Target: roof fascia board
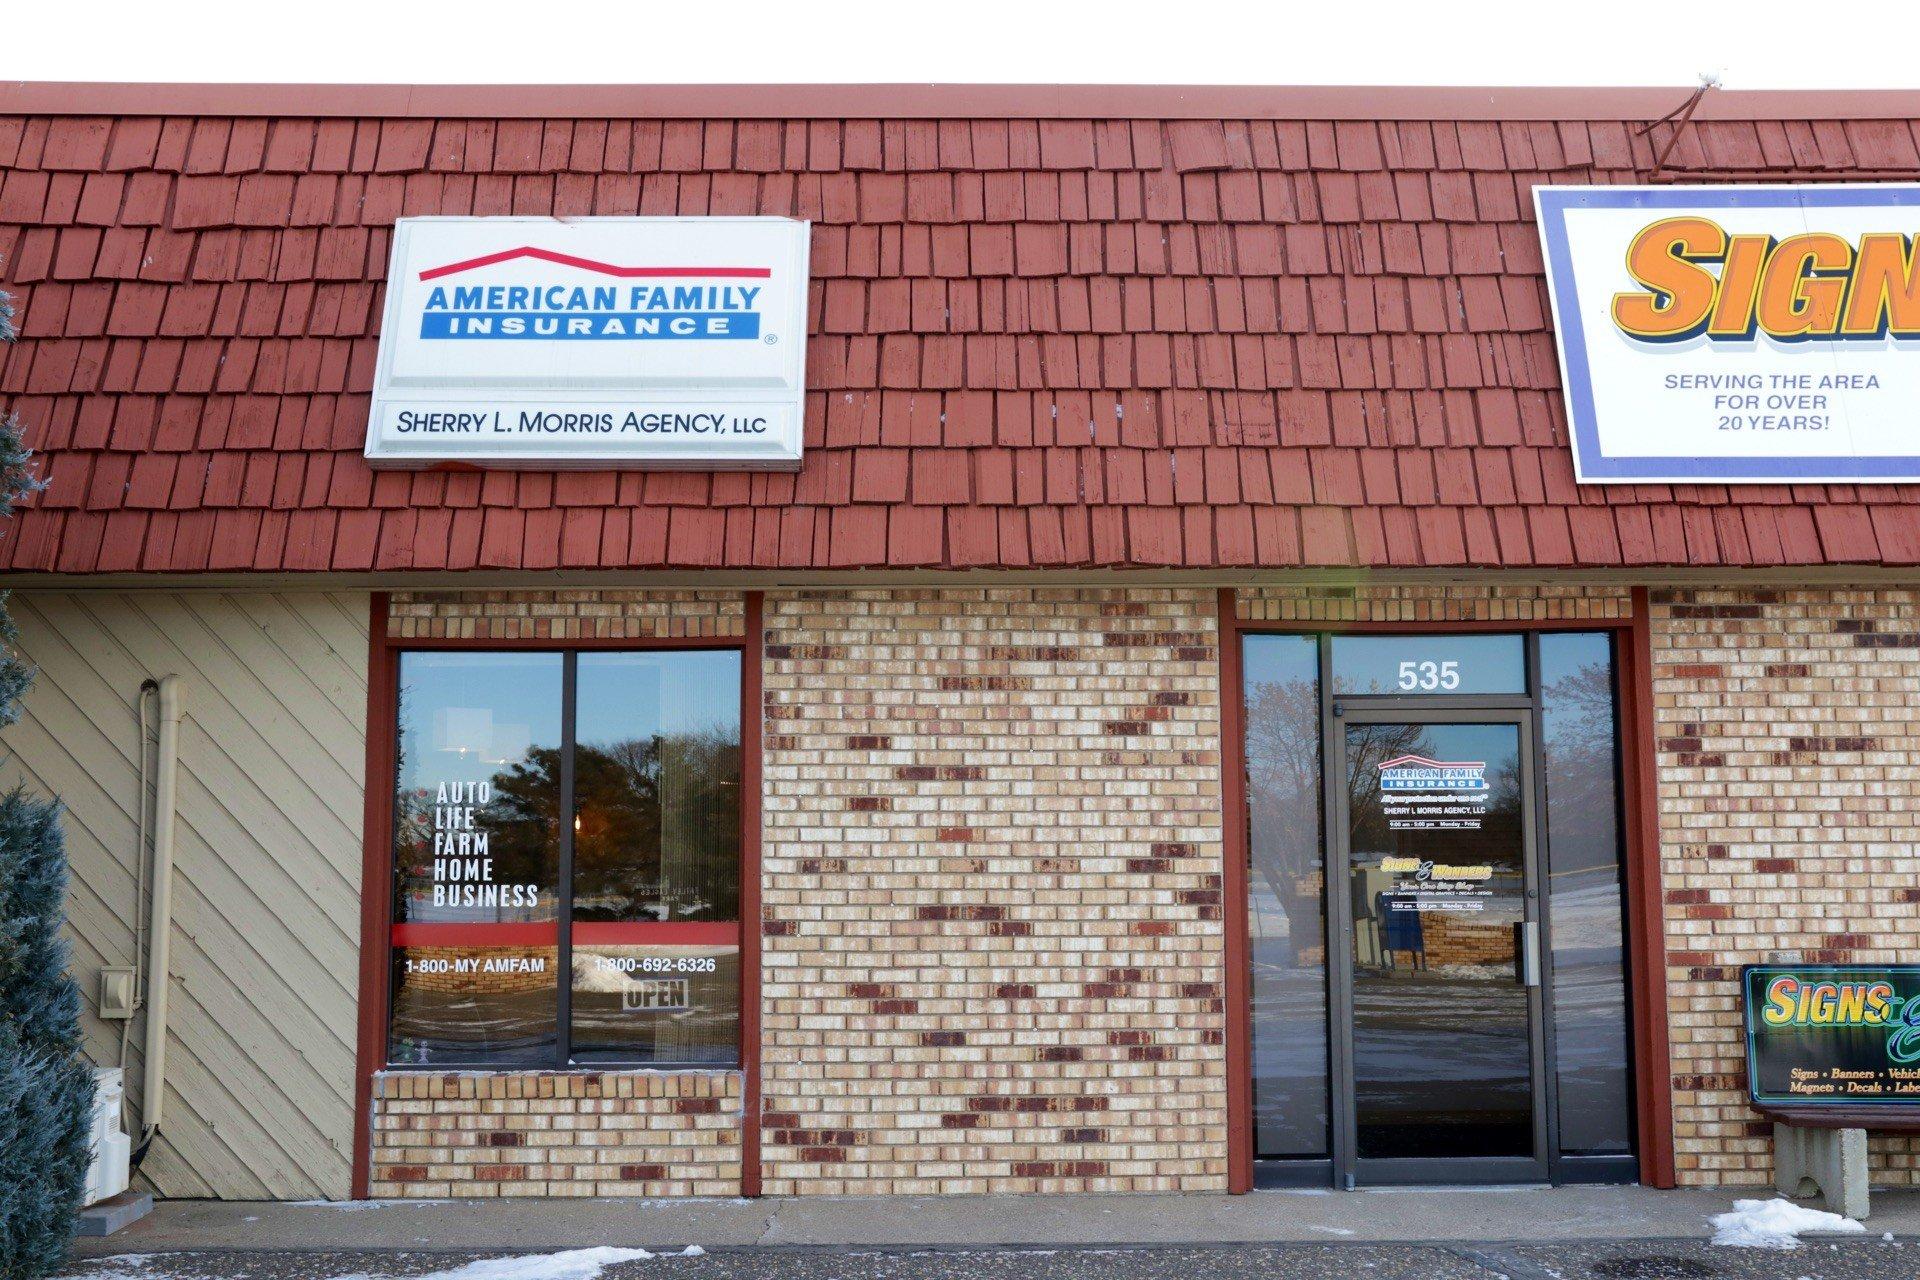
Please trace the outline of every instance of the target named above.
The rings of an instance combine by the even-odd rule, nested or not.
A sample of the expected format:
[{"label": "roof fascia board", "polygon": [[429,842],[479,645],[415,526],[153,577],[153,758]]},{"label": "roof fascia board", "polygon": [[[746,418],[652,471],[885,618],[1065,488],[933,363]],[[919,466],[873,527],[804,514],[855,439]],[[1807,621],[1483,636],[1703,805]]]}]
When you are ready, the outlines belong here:
[{"label": "roof fascia board", "polygon": [[[1446,120],[1641,120],[1665,115],[1695,90],[1692,86],[1623,88],[1282,86],[859,84],[715,85],[407,85],[111,83],[0,81],[0,115],[443,118],[904,119],[908,118]],[[1705,95],[1694,119],[1903,119],[1920,117],[1920,90],[1732,90]]]},{"label": "roof fascia board", "polygon": [[483,570],[362,573],[132,573],[86,574],[23,572],[0,574],[0,589],[26,591],[184,591],[199,590],[293,592],[360,590],[551,590],[557,585],[606,589],[844,590],[857,588],[1120,587],[1357,587],[1403,585],[1578,585],[1608,587],[1920,587],[1920,567],[1850,565],[1711,568],[1635,566],[1629,569],[1531,570],[1258,570],[858,570],[537,571]]}]

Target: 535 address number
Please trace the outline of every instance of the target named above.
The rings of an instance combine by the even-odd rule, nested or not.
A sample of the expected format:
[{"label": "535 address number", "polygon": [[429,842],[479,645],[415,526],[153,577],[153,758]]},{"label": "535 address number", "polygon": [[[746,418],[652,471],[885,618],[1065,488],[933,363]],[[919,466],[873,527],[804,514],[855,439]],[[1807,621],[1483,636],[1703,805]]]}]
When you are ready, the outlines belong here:
[{"label": "535 address number", "polygon": [[1451,691],[1457,689],[1461,682],[1458,662],[1454,660],[1436,661],[1405,660],[1399,663],[1397,685],[1401,691]]}]

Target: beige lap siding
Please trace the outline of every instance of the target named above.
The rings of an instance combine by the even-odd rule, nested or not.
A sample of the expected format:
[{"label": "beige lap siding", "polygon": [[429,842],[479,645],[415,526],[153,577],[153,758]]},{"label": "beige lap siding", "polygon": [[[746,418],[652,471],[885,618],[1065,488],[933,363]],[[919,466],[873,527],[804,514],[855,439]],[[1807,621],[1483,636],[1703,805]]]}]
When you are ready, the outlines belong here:
[{"label": "beige lap siding", "polygon": [[[369,599],[363,594],[308,591],[18,591],[9,598],[22,656],[37,672],[18,721],[0,734],[0,788],[23,782],[37,795],[59,797],[71,872],[66,919],[88,1056],[99,1066],[119,1063],[122,1023],[97,1017],[98,970],[139,961],[142,780],[138,703],[143,679],[180,675],[184,719],[179,732],[164,1123],[134,1184],[168,1197],[253,1199],[343,1197],[349,1193],[355,1124],[354,1087]],[[136,1020],[126,1062],[130,1125],[143,1121],[144,1018]]]},{"label": "beige lap siding", "polygon": [[921,590],[768,593],[766,604],[763,1167],[768,1194],[1224,1190],[1226,1141],[1216,596],[1205,589]]},{"label": "beige lap siding", "polygon": [[[1920,947],[1920,589],[1801,590],[1654,590],[1651,605],[1678,1177],[1688,1185],[1754,1183],[1771,1177],[1770,1130],[1746,1106],[1738,991],[1738,967],[1787,951],[1808,962],[1912,962]],[[1880,1137],[1869,1144],[1876,1182],[1920,1184],[1920,1147],[1910,1138]]]},{"label": "beige lap siding", "polygon": [[[438,1072],[394,1071],[375,1078],[371,1189],[376,1197],[519,1196],[733,1196],[741,1191],[742,1083],[739,1071]],[[390,596],[389,633],[401,646],[411,639],[529,640],[622,639],[649,642],[744,635],[744,595],[738,591],[566,589],[528,592],[482,591],[395,592]]]}]

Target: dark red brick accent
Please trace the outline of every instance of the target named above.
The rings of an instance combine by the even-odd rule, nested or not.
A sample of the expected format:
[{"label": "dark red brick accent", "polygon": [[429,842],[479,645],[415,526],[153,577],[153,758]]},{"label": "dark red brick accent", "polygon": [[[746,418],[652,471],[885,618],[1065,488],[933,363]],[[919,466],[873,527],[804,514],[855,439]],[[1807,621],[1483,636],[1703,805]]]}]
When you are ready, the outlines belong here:
[{"label": "dark red brick accent", "polygon": [[844,1147],[803,1147],[799,1154],[801,1160],[812,1163],[845,1163],[849,1155]]},{"label": "dark red brick accent", "polygon": [[983,922],[1004,920],[1006,908],[1000,906],[980,905],[929,905],[916,908],[916,919],[923,921],[968,921]]},{"label": "dark red brick accent", "polygon": [[519,1165],[473,1165],[470,1172],[474,1178],[483,1181],[507,1181],[524,1180],[529,1177],[529,1166]]}]

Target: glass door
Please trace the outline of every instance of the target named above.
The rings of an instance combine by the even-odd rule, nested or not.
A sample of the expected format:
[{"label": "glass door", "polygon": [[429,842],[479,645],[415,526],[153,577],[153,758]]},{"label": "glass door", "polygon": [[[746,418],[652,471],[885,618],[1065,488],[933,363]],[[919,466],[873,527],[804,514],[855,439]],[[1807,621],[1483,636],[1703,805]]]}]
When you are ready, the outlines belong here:
[{"label": "glass door", "polygon": [[1243,636],[1251,1112],[1256,1187],[1447,1181],[1621,1182],[1637,1179],[1620,788],[1619,676],[1610,635],[1597,631],[1423,633],[1262,632]]},{"label": "glass door", "polygon": [[1532,1181],[1548,1176],[1531,718],[1526,711],[1416,710],[1389,702],[1336,708],[1333,734],[1336,866],[1345,880],[1329,897],[1335,931],[1337,1026],[1343,1026],[1341,1179],[1349,1183]]}]

